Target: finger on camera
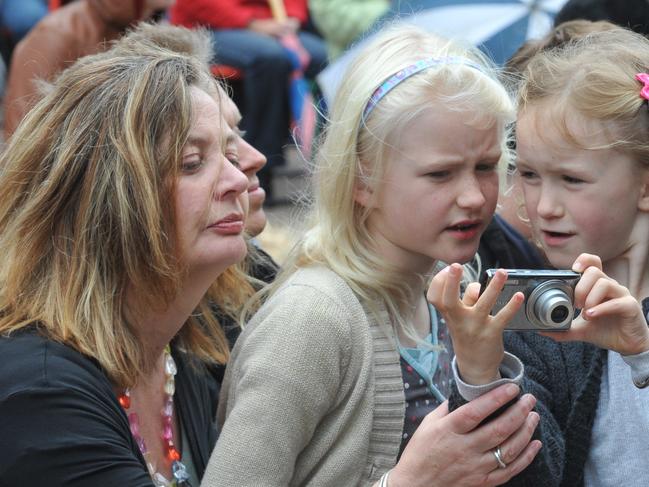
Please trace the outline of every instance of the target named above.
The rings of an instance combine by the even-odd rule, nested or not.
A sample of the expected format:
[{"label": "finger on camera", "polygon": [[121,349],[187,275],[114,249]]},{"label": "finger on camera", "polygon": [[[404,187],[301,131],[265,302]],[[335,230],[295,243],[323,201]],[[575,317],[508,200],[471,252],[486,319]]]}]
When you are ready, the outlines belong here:
[{"label": "finger on camera", "polygon": [[575,287],[574,296],[574,303],[576,307],[583,308],[587,297],[599,279],[609,279],[601,270],[594,267],[590,267],[585,270],[577,283]]},{"label": "finger on camera", "polygon": [[486,287],[476,304],[476,306],[489,312],[495,304],[500,294],[507,279],[507,272],[503,269],[498,269],[494,276]]},{"label": "finger on camera", "polygon": [[601,260],[599,256],[593,254],[581,253],[573,263],[572,270],[576,272],[582,272],[588,268],[593,267],[601,270],[603,268]]},{"label": "finger on camera", "polygon": [[519,394],[520,388],[515,384],[509,384],[502,385],[463,405],[448,415],[453,431],[459,434],[463,434],[472,431],[482,423],[487,418],[492,414],[511,401]]},{"label": "finger on camera", "polygon": [[598,305],[614,299],[619,299],[629,295],[631,295],[626,288],[620,285],[614,280],[607,278],[600,278],[595,283],[586,297],[583,306],[584,311],[594,308]]},{"label": "finger on camera", "polygon": [[[644,320],[640,303],[631,295],[627,295],[619,298],[611,299],[596,305],[596,306],[584,308],[584,319],[588,321],[603,317],[623,317],[632,318],[635,316],[639,316]],[[642,322],[643,326],[647,326],[645,322]]]},{"label": "finger on camera", "polygon": [[516,292],[510,299],[507,303],[494,317],[503,325],[503,329],[511,321],[518,312],[525,300],[525,295],[521,292]]},{"label": "finger on camera", "polygon": [[475,431],[475,441],[484,446],[484,450],[490,450],[496,448],[504,443],[525,425],[529,415],[536,403],[536,399],[530,394],[525,394],[508,407],[500,414],[483,425]]},{"label": "finger on camera", "polygon": [[523,452],[512,462],[508,464],[506,468],[502,469],[497,467],[488,474],[487,479],[487,485],[501,485],[517,475],[530,465],[542,447],[540,440],[534,440],[529,443]]}]

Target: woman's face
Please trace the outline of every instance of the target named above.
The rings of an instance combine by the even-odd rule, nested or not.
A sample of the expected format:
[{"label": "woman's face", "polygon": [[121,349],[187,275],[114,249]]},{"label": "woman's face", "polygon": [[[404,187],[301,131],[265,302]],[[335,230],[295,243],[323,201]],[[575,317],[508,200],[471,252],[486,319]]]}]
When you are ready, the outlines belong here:
[{"label": "woman's face", "polygon": [[[646,184],[646,175],[630,156],[613,149],[584,149],[579,147],[559,131],[550,106],[540,104],[527,107],[519,116],[517,123],[517,168],[521,175],[526,211],[531,223],[534,236],[541,244],[550,262],[558,268],[570,268],[578,255],[584,252],[599,255],[604,263],[621,255],[632,245],[630,239],[639,211],[638,205]],[[585,148],[607,145],[611,138],[605,134],[603,123],[575,114],[569,115],[566,121],[568,129]]]},{"label": "woman's face", "polygon": [[191,87],[194,118],[190,128],[188,141],[182,152],[182,165],[176,186],[175,201],[177,233],[181,255],[190,272],[214,271],[219,273],[245,257],[246,247],[243,233],[248,207],[248,179],[239,169],[237,163],[237,136],[225,122],[215,99],[202,90]]},{"label": "woman's face", "polygon": [[370,232],[377,242],[384,257],[403,271],[426,272],[435,260],[464,263],[470,260],[476,253],[481,235],[492,218],[498,198],[498,178],[497,167],[501,154],[501,141],[497,123],[488,128],[476,128],[467,124],[474,114],[450,111],[441,106],[423,112],[406,126],[400,140],[391,152],[383,180],[376,189],[368,222]]},{"label": "woman's face", "polygon": [[264,190],[261,186],[257,174],[265,165],[267,161],[265,156],[248,143],[243,137],[243,133],[239,130],[238,126],[242,118],[239,110],[232,99],[222,92],[224,117],[230,128],[235,132],[237,139],[238,158],[240,170],[248,177],[249,183],[248,191],[249,205],[249,213],[246,222],[246,230],[249,236],[254,237],[262,232],[266,224],[267,219],[263,206],[266,194]]}]

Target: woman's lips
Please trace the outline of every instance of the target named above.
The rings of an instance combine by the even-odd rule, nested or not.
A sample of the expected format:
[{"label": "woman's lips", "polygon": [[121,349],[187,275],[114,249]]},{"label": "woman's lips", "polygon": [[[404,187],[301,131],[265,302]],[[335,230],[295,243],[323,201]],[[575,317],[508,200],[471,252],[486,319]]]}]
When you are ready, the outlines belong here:
[{"label": "woman's lips", "polygon": [[265,200],[266,195],[265,190],[261,187],[257,178],[254,178],[251,182],[249,186],[248,191],[249,202],[251,207],[251,211],[255,211],[256,209],[260,209],[263,204]]},{"label": "woman's lips", "polygon": [[213,230],[220,234],[225,235],[232,235],[239,234],[243,232],[245,226],[243,216],[239,214],[231,214],[222,219],[221,219],[207,227]]},{"label": "woman's lips", "polygon": [[248,188],[248,192],[250,193],[256,191],[260,186],[259,180],[255,179],[251,181]]}]

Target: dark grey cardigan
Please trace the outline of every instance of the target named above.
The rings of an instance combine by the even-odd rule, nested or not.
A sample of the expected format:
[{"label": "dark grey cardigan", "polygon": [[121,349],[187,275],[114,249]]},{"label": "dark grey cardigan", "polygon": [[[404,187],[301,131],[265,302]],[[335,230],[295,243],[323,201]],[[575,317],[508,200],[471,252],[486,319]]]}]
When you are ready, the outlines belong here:
[{"label": "dark grey cardigan", "polygon": [[[535,333],[509,332],[505,334],[505,349],[519,358],[525,366],[522,393],[532,393],[537,399],[536,411],[542,416],[535,436],[542,441],[543,447],[531,465],[506,485],[511,486],[560,487],[576,487],[583,486],[585,463],[588,457],[592,431],[599,399],[603,367],[607,359],[607,351],[583,342],[559,343]],[[455,409],[465,402],[455,390],[450,399],[450,409]],[[645,317],[649,311],[649,298],[642,301]]]}]

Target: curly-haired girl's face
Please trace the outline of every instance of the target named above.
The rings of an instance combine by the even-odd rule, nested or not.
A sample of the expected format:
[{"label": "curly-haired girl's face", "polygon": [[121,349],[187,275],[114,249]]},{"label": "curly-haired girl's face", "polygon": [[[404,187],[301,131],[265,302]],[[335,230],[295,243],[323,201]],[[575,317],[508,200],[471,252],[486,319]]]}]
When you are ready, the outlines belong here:
[{"label": "curly-haired girl's face", "polygon": [[[600,256],[604,262],[626,253],[632,244],[632,235],[640,213],[639,205],[646,190],[647,175],[629,155],[611,148],[588,149],[579,147],[562,133],[549,105],[528,106],[517,120],[517,168],[520,173],[524,195],[526,211],[532,225],[534,236],[538,239],[551,263],[558,268],[570,268],[578,255],[585,252]],[[574,114],[566,119],[567,127],[579,143],[585,147],[604,147],[611,142],[601,122]]]},{"label": "curly-haired girl's face", "polygon": [[190,128],[188,141],[183,150],[181,171],[176,186],[175,202],[177,227],[176,232],[178,237],[181,256],[190,271],[221,271],[245,257],[244,224],[248,209],[248,178],[238,169],[236,135],[224,120],[218,104],[209,94],[197,88],[192,88],[194,119]]}]

